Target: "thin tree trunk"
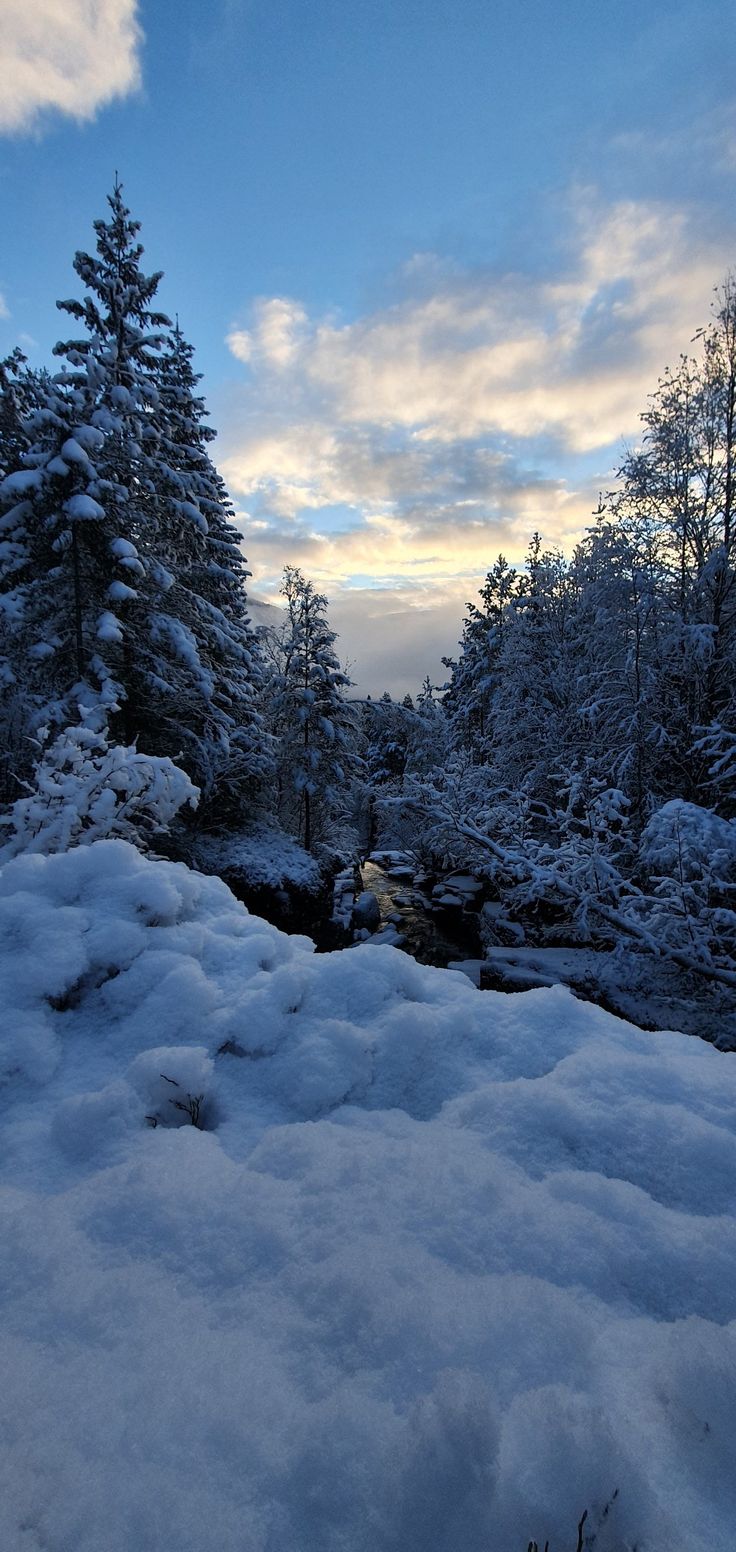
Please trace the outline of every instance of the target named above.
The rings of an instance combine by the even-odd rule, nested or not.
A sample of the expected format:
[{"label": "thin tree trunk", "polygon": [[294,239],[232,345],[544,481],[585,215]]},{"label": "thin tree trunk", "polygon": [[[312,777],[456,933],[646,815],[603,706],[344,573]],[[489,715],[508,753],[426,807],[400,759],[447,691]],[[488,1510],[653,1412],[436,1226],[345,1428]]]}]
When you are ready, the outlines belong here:
[{"label": "thin tree trunk", "polygon": [[74,600],[75,634],[75,643],[77,674],[79,679],[84,678],[84,651],[80,564],[77,523],[73,522],[71,527]]},{"label": "thin tree trunk", "polygon": [[304,842],[305,850],[311,851],[311,797],[309,791],[305,788],[303,795],[304,801]]}]

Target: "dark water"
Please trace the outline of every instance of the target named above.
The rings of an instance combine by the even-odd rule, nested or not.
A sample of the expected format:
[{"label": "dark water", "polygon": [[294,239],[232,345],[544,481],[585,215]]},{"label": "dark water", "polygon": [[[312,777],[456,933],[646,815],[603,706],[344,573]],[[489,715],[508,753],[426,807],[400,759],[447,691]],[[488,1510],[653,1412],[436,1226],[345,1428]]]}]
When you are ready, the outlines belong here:
[{"label": "dark water", "polygon": [[[381,911],[381,926],[386,925],[392,916],[401,917],[394,924],[405,940],[402,947],[420,963],[445,967],[452,961],[481,957],[476,919],[475,915],[455,908],[436,913],[430,910],[430,895],[416,890],[411,879],[390,878],[386,868],[369,860],[361,868],[363,887],[376,895]],[[400,903],[403,897],[410,899],[411,903]]]}]

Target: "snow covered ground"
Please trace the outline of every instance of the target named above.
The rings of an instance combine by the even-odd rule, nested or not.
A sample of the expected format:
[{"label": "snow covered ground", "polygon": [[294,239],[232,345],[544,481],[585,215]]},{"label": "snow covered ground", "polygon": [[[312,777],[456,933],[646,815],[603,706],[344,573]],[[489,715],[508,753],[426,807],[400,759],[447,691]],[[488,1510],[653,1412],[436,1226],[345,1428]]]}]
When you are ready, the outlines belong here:
[{"label": "snow covered ground", "polygon": [[681,1035],[645,1034],[556,987],[510,996],[477,993],[463,974],[420,967],[403,953],[373,944],[324,956],[248,914],[219,880],[144,859],[125,842],[104,842],[57,857],[20,857],[0,874],[0,997],[4,1006],[0,1402],[3,1552],[523,1552],[531,1536],[567,1552],[584,1507],[591,1527],[616,1488],[619,1494],[595,1542],[596,1552],[732,1552],[736,1514],[736,1059]]},{"label": "snow covered ground", "polygon": [[587,947],[559,946],[486,946],[484,958],[450,962],[451,968],[460,969],[477,985],[490,983],[509,991],[565,984],[587,1000],[604,1002],[624,1018],[632,1018],[648,1029],[676,1027],[692,1035],[712,1041],[720,1050],[736,1054],[736,1001],[732,989],[711,981],[705,976],[688,985],[673,964],[627,951],[624,943],[612,952]]}]

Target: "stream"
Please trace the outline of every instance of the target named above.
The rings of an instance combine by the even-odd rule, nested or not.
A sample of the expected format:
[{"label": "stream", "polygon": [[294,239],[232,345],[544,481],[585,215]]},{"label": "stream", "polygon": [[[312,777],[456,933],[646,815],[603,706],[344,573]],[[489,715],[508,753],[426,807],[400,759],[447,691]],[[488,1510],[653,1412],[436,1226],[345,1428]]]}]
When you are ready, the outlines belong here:
[{"label": "stream", "polygon": [[[443,968],[464,961],[483,961],[483,966],[467,967],[473,981],[484,989],[517,992],[560,984],[568,987],[573,994],[645,1029],[678,1029],[708,1041],[727,1051],[736,1051],[736,1015],[705,995],[695,998],[673,995],[666,975],[652,975],[646,993],[640,984],[629,985],[626,967],[611,954],[592,945],[530,943],[526,940],[491,946],[481,944],[478,913],[457,905],[434,909],[431,884],[419,889],[407,864],[405,877],[392,877],[394,864],[387,859],[366,861],[360,868],[364,889],[375,895],[381,914],[381,927],[394,926],[402,941],[396,944],[420,963]],[[449,888],[458,875],[448,875],[445,883]]]},{"label": "stream", "polygon": [[437,911],[432,909],[431,893],[418,890],[410,877],[391,877],[388,868],[370,859],[360,866],[364,889],[375,894],[381,913],[381,925],[393,924],[404,940],[400,946],[420,963],[442,967],[459,960],[477,958],[481,955],[476,914],[455,907]]}]

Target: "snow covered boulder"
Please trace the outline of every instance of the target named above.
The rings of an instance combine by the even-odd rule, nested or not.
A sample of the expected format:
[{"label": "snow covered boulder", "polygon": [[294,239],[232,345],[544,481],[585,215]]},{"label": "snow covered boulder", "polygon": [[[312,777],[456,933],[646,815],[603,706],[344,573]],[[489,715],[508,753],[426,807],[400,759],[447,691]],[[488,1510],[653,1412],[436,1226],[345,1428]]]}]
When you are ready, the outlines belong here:
[{"label": "snow covered boulder", "polygon": [[363,890],[358,896],[353,907],[353,923],[356,928],[366,928],[372,932],[380,926],[381,916],[379,903],[375,893],[369,890]]}]

